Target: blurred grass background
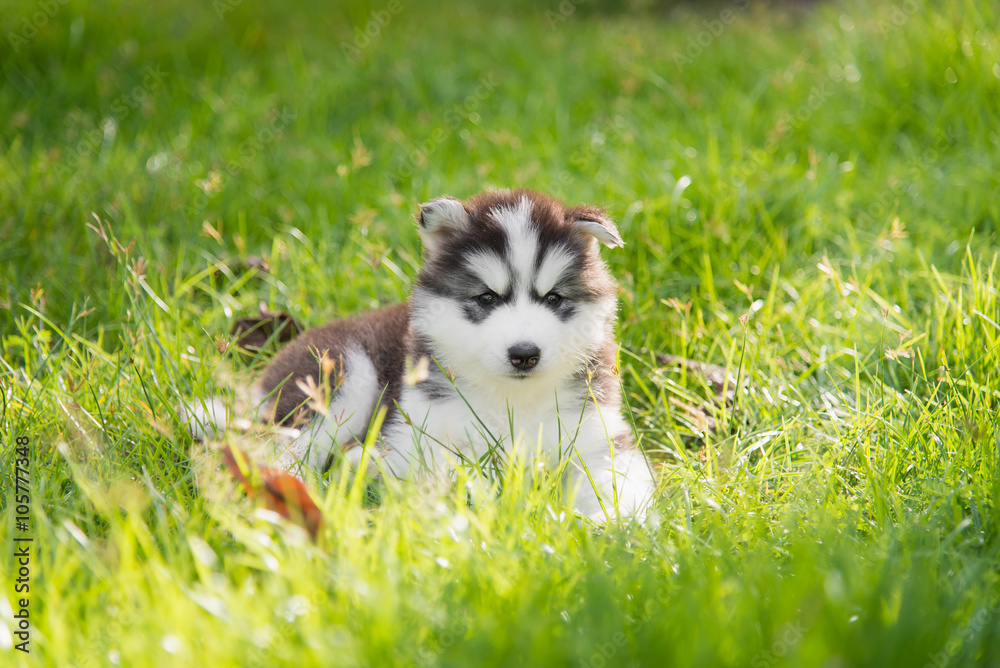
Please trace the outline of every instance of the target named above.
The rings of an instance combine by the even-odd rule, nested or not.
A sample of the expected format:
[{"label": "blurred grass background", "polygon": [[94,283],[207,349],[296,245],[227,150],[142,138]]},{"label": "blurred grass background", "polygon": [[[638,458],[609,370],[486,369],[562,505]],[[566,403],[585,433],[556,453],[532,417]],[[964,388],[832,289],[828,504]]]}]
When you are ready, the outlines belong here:
[{"label": "blurred grass background", "polygon": [[[995,6],[976,2],[432,4],[418,1],[273,4],[234,0],[142,6],[123,2],[0,2],[0,380],[5,473],[15,434],[33,438],[33,525],[40,550],[34,569],[32,665],[413,665],[999,665],[997,546],[1000,454],[996,229],[1000,214],[1000,39]],[[466,197],[488,187],[524,187],[609,207],[627,246],[606,256],[622,286],[622,379],[643,445],[661,466],[664,491],[656,529],[595,532],[560,516],[554,493],[514,472],[501,497],[468,506],[462,486],[444,491],[391,486],[377,512],[332,485],[323,500],[332,525],[320,547],[305,546],[211,477],[212,457],[193,446],[176,421],[176,401],[245,383],[254,368],[225,345],[231,323],[264,304],[311,324],[405,298],[420,261],[414,205],[443,194]],[[723,365],[746,382],[733,407],[718,404],[703,378],[663,363],[660,353]],[[4,475],[0,537],[12,546],[11,480]],[[0,616],[10,630],[15,595],[5,577]],[[5,574],[15,572],[10,548],[1,557]],[[0,625],[0,651],[13,653]]]}]

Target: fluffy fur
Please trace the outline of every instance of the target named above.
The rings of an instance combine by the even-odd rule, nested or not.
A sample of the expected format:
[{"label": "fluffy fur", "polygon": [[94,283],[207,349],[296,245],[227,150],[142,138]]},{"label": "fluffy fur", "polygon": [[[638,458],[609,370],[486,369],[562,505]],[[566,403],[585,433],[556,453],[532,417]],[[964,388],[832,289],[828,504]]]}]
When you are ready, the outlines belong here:
[{"label": "fluffy fur", "polygon": [[[445,197],[420,206],[418,220],[424,247],[424,265],[408,301],[308,331],[278,354],[255,384],[263,415],[287,426],[308,406],[317,407],[308,388],[328,377],[332,396],[327,411],[307,411],[310,425],[277,456],[280,465],[292,471],[303,464],[322,469],[334,449],[340,447],[357,467],[368,427],[379,405],[388,409],[368,474],[382,470],[404,479],[428,471],[443,471],[463,460],[477,460],[496,446],[567,463],[566,482],[575,488],[576,511],[595,520],[643,515],[655,489],[649,467],[621,414],[621,396],[615,366],[616,286],[598,252],[599,242],[611,247],[623,245],[614,224],[596,207],[568,207],[547,196],[520,190],[484,192],[465,202]],[[425,358],[428,362],[419,382],[403,382],[407,363],[418,365]]]}]

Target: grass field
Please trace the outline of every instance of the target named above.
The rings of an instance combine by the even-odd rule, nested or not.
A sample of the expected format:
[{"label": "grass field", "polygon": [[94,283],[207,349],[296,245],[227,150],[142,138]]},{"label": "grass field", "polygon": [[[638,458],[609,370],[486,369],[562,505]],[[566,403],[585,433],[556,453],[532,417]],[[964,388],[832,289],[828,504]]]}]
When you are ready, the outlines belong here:
[{"label": "grass field", "polygon": [[[138,4],[1,0],[0,49],[0,471],[0,664],[61,666],[470,666],[1000,666],[1000,266],[1000,12],[987,2],[753,3],[631,7],[590,2],[443,6],[406,0],[306,4],[294,11],[258,0]],[[468,497],[461,481],[446,491],[389,483],[375,504],[356,486],[316,484],[329,522],[317,545],[254,506],[214,473],[219,457],[188,438],[175,413],[179,400],[245,385],[261,362],[226,346],[232,322],[264,305],[311,324],[405,298],[420,259],[412,215],[418,201],[506,186],[535,188],[571,201],[606,205],[627,244],[605,254],[621,285],[621,377],[642,446],[659,465],[662,495],[650,527],[591,528],[566,515],[548,481],[512,469],[498,494]],[[663,362],[664,354],[728,367],[729,403],[698,373]],[[16,498],[16,438],[28,443],[27,501]],[[23,600],[30,622],[29,655],[16,650]]]}]

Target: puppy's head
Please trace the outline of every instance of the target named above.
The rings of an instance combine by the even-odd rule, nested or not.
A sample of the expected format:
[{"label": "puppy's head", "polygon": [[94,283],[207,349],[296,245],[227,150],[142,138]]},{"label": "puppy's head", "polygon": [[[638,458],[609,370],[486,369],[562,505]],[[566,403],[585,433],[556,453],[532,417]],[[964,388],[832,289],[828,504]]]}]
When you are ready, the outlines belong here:
[{"label": "puppy's head", "polygon": [[441,362],[463,379],[489,388],[512,393],[543,384],[552,385],[577,373],[611,335],[616,305],[615,284],[598,254],[599,243],[612,247],[624,245],[615,226],[597,207],[566,207],[555,199],[525,190],[484,192],[465,202],[446,197],[421,205],[418,220],[425,249],[424,264],[411,298],[414,328]]}]

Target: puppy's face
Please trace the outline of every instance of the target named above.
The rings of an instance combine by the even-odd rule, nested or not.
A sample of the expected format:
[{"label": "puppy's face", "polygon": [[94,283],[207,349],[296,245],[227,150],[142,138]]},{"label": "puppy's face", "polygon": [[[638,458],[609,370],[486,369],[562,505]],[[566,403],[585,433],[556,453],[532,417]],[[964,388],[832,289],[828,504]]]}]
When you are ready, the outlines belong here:
[{"label": "puppy's face", "polygon": [[583,368],[601,344],[611,336],[616,303],[614,283],[598,253],[598,240],[610,246],[623,245],[614,226],[599,210],[589,207],[567,208],[551,198],[525,191],[486,192],[464,203],[445,197],[421,206],[420,224],[425,246],[425,264],[411,299],[414,327],[432,353],[460,379],[509,394],[565,380]]}]

